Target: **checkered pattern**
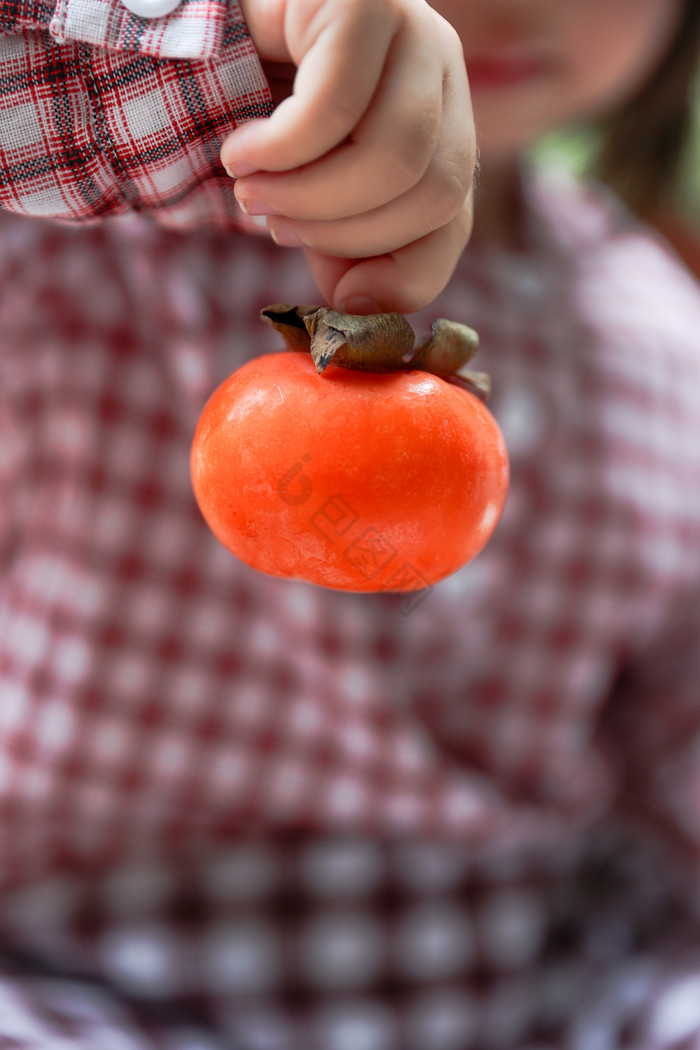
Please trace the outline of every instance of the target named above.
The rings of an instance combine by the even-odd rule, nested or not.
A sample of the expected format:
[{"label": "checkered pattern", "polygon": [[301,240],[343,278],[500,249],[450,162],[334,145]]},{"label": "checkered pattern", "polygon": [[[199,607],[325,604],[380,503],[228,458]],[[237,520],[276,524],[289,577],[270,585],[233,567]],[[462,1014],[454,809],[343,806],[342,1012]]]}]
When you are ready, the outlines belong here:
[{"label": "checkered pattern", "polygon": [[700,957],[657,871],[659,856],[639,857],[619,831],[598,842],[571,882],[560,879],[574,855],[547,860],[414,841],[388,846],[367,838],[271,841],[260,837],[170,868],[152,858],[133,862],[100,877],[57,876],[9,894],[5,901],[5,939],[22,937],[23,947],[0,956],[0,1035],[32,1050],[47,1044],[78,1050],[131,1047],[141,1050],[263,1050],[270,1047],[301,1050],[461,1050],[473,1047],[567,1047],[583,1050],[593,1044],[658,1050],[700,1045]]},{"label": "checkered pattern", "polygon": [[[210,535],[193,503],[187,455],[198,413],[214,385],[245,359],[279,345],[256,315],[269,300],[312,301],[315,295],[298,255],[237,235],[184,235],[134,217],[79,229],[0,215],[0,458],[3,582],[0,597],[0,1035],[8,1046],[257,1050],[432,1050],[625,1045],[641,1050],[700,1045],[698,904],[692,876],[700,838],[700,447],[697,289],[658,245],[601,202],[570,186],[532,187],[533,235],[527,259],[470,250],[431,316],[448,315],[478,328],[495,390],[492,405],[512,453],[512,487],[503,519],[483,554],[412,606],[402,596],[341,594],[263,577],[235,561]],[[661,833],[691,862],[682,867]]]},{"label": "checkered pattern", "polygon": [[90,222],[105,216],[148,210],[164,225],[175,227],[210,226],[218,229],[235,228],[239,213],[230,182],[218,158],[221,141],[241,122],[270,113],[270,94],[237,4],[223,0],[184,0],[170,15],[153,20],[134,16],[117,0],[60,0],[54,10],[40,0],[16,3],[0,2],[0,106],[0,208],[67,221]]}]

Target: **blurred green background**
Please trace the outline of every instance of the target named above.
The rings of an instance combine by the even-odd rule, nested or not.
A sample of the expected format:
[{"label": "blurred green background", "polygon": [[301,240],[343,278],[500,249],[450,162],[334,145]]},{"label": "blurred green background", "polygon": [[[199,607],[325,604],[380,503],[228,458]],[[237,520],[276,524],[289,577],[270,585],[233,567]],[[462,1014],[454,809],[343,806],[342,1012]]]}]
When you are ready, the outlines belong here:
[{"label": "blurred green background", "polygon": [[[532,152],[535,161],[560,163],[577,174],[584,175],[591,169],[597,146],[596,135],[590,128],[573,129],[555,133],[543,139]],[[687,218],[689,228],[700,234],[700,79],[694,88],[694,101],[695,123],[683,161],[678,192],[679,211]]]}]

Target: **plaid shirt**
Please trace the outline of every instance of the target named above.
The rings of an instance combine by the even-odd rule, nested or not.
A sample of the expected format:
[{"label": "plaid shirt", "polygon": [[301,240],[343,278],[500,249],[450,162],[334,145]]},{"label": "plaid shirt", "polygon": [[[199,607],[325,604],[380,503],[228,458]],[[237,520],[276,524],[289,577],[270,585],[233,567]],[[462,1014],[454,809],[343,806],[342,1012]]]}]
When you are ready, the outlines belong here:
[{"label": "plaid shirt", "polygon": [[4,32],[0,57],[0,206],[21,213],[81,222],[146,209],[167,226],[210,225],[220,229],[233,226],[239,213],[230,182],[218,158],[221,141],[239,123],[271,112],[270,94],[237,4],[232,0],[183,0],[170,15],[155,19],[137,17],[117,0],[60,0],[56,6],[43,0],[1,0],[0,31]]},{"label": "plaid shirt", "polygon": [[[663,248],[606,200],[569,184],[528,182],[529,251],[522,257],[469,248],[449,288],[415,328],[442,314],[477,327],[494,387],[492,404],[511,451],[512,483],[505,513],[488,547],[472,564],[417,599],[336,593],[260,576],[221,549],[196,511],[188,476],[188,448],[200,409],[215,384],[244,360],[280,345],[256,316],[269,300],[312,301],[316,295],[298,254],[232,232],[180,232],[132,215],[82,229],[0,214],[0,554],[5,568],[0,599],[0,1045],[235,1050],[442,1050],[539,1045],[583,1048],[602,1038],[648,1049],[700,1038],[700,957],[693,875],[700,850],[700,612],[700,303],[696,287]],[[266,104],[255,55],[216,3],[188,0],[156,25],[99,0],[71,0],[55,11],[25,3],[4,16],[0,76],[6,101],[0,119],[5,209],[80,220],[143,208],[168,226],[236,226],[230,182],[218,172],[218,140],[234,121]],[[224,98],[190,112],[192,76],[206,93],[225,81]]]}]

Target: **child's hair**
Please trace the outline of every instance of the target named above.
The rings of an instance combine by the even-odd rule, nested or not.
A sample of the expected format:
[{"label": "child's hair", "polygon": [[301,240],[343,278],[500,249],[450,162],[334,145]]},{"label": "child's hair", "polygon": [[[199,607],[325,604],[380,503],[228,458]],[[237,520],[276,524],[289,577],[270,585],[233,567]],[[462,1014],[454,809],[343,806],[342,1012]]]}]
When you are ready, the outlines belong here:
[{"label": "child's hair", "polygon": [[651,80],[623,107],[600,124],[602,138],[595,165],[595,173],[614,190],[634,212],[644,216],[661,212],[673,201],[677,193],[680,172],[693,127],[693,90],[700,54],[700,0],[687,0],[678,31],[670,48]]}]

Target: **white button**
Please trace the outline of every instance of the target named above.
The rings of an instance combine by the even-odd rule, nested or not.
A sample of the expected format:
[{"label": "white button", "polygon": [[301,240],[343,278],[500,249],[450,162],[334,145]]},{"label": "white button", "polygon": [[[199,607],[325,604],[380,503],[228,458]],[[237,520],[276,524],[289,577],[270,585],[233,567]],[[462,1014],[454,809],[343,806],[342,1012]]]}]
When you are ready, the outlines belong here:
[{"label": "white button", "polygon": [[165,16],[174,10],[179,4],[181,0],[122,0],[123,5],[134,14],[146,18],[157,18]]}]

